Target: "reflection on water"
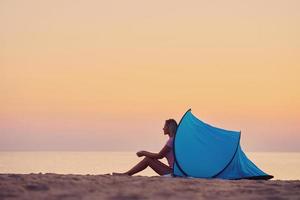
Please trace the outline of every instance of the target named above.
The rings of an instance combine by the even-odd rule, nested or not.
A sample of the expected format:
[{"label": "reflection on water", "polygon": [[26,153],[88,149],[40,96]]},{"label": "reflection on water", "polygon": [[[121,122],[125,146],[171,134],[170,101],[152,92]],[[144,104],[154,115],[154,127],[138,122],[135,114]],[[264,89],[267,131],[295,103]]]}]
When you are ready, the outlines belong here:
[{"label": "reflection on water", "polygon": [[[25,151],[27,152],[0,152],[0,173],[49,173],[72,174],[102,174],[114,172],[124,172],[142,159],[136,156],[134,152],[79,152],[51,151],[31,152]],[[273,175],[277,179],[293,180],[300,179],[300,153],[262,152],[249,152],[245,154],[260,168],[267,173]],[[157,175],[149,168],[137,175],[153,176]],[[167,163],[165,159],[163,163]]]}]

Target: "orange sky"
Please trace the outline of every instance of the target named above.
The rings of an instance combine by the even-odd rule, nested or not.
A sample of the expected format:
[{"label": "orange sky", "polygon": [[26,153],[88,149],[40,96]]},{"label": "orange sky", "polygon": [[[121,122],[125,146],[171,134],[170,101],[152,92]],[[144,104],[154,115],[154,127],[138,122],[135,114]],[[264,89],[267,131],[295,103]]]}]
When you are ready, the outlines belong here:
[{"label": "orange sky", "polygon": [[188,108],[192,108],[192,112],[202,120],[223,128],[242,131],[242,143],[245,151],[300,151],[300,13],[300,4],[299,0],[275,1],[240,1],[236,0],[222,1],[135,1],[57,0],[47,1],[31,0],[25,1],[1,0],[0,8],[0,150],[135,150],[146,149],[156,151],[164,144],[167,138],[161,133],[165,118],[174,118],[178,121]]}]

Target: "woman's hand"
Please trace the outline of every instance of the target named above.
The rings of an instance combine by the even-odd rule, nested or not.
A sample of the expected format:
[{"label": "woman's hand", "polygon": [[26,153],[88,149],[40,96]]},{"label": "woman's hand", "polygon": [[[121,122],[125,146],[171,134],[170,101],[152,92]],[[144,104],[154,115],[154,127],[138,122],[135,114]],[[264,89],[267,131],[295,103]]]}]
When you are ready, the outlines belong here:
[{"label": "woman's hand", "polygon": [[135,154],[139,157],[145,156],[145,151],[140,151]]}]

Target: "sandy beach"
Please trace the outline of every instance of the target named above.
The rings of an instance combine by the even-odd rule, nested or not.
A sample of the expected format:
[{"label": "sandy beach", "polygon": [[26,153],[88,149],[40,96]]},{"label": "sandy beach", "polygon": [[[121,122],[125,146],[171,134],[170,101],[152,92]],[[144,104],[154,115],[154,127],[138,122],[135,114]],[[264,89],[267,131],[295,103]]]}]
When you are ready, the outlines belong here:
[{"label": "sandy beach", "polygon": [[41,173],[37,174],[0,174],[0,199],[70,199],[108,199],[112,200],[121,199],[300,199],[300,180],[294,180],[287,181],[279,180],[271,180],[267,181],[259,180],[241,180],[233,181],[217,179],[212,180],[202,179],[190,179],[166,177],[155,177],[135,176],[131,177],[123,176],[101,175],[79,175],[67,174],[67,175],[48,173],[44,174]]}]

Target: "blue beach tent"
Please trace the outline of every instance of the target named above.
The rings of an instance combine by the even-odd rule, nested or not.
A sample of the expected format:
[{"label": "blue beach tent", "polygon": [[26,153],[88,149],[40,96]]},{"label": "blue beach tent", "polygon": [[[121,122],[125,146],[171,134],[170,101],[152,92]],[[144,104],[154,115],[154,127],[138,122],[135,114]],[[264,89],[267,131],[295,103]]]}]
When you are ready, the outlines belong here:
[{"label": "blue beach tent", "polygon": [[265,180],[273,178],[273,176],[266,174],[247,158],[240,145],[240,138],[241,132],[225,130],[212,126],[201,121],[192,114],[190,108],[182,118],[178,126],[174,141],[174,155],[175,159],[173,169],[173,175],[180,177],[212,178],[231,179],[265,179]]}]

